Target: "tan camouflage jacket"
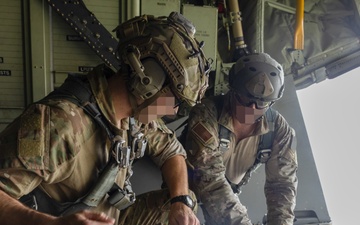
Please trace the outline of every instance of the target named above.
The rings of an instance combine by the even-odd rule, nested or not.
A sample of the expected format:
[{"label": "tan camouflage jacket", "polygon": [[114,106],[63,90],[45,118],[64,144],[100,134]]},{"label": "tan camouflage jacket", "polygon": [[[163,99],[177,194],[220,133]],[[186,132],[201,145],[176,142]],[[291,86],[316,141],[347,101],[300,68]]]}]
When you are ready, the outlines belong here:
[{"label": "tan camouflage jacket", "polygon": [[[55,199],[62,202],[75,200],[84,195],[95,181],[99,171],[105,164],[109,156],[109,142],[106,135],[80,107],[66,100],[50,100],[45,104],[32,104],[0,134],[0,189],[17,199],[39,186]],[[159,167],[168,159],[176,155],[186,155],[183,148],[172,131],[167,128],[162,122],[158,121],[144,125],[137,123],[136,129],[141,129],[148,141],[147,153]],[[100,107],[109,121],[111,121],[117,134],[128,140],[127,135],[129,128],[129,119],[121,120],[121,128],[116,128],[113,108],[105,92],[107,85],[106,79],[100,74],[101,70],[97,71],[98,67],[94,72],[90,73],[89,78],[96,99],[101,102]],[[105,201],[96,210],[107,212],[109,216],[113,215],[116,219],[118,212]],[[117,182],[119,186],[123,187],[127,169],[120,169]]]},{"label": "tan camouflage jacket", "polygon": [[[238,184],[246,172],[254,163],[258,147],[259,139],[260,135],[265,133],[269,130],[266,119],[259,121],[253,135],[236,143],[232,119],[230,115],[229,100],[229,93],[224,96],[220,96],[210,99],[204,99],[202,103],[197,105],[191,110],[188,123],[189,125],[186,146],[188,156],[188,160],[192,169],[190,173],[190,187],[195,193],[197,197],[202,203],[202,207],[205,219],[207,224],[226,225],[250,225],[252,224],[248,216],[246,208],[242,205],[237,195],[234,194],[226,178],[234,183]],[[296,153],[294,145],[295,141],[295,135],[293,130],[288,124],[283,117],[279,114],[275,120],[275,135],[273,144],[271,157],[265,165],[266,175],[265,193],[267,201],[268,210],[267,215],[268,221],[267,225],[288,225],[293,224],[297,181],[296,170],[297,172],[297,162]],[[231,131],[230,140],[230,148],[224,154],[219,149],[219,123]],[[220,117],[219,117],[214,100],[216,98],[224,102]]]}]

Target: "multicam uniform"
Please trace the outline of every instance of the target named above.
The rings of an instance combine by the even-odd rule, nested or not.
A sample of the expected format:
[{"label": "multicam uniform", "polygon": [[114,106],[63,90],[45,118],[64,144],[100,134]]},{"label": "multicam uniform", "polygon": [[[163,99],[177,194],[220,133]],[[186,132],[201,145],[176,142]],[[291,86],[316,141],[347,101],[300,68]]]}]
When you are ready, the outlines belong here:
[{"label": "multicam uniform", "polygon": [[[233,120],[230,114],[230,102],[229,93],[224,96],[218,96],[213,99],[205,99],[202,103],[195,106],[192,110],[189,117],[189,130],[187,138],[186,148],[191,169],[190,172],[190,187],[195,193],[197,197],[201,202],[206,224],[229,225],[250,225],[252,224],[248,216],[246,208],[242,205],[237,195],[234,194],[231,187],[228,182],[227,179],[233,183],[239,183],[247,171],[254,163],[256,156],[260,135],[269,131],[267,120],[263,119],[259,121],[252,135],[235,144],[235,135],[233,125]],[[267,201],[268,211],[267,215],[268,221],[267,225],[288,225],[293,224],[297,179],[296,173],[297,169],[297,160],[294,146],[295,140],[295,135],[293,130],[280,114],[275,119],[275,133],[271,156],[266,165],[266,177],[265,192]],[[218,123],[221,124],[231,131],[229,149],[223,153],[219,148],[219,127]],[[219,116],[216,101],[223,101],[223,108],[219,110]]]},{"label": "multicam uniform", "polygon": [[[44,104],[33,104],[0,134],[0,189],[16,199],[29,193],[38,186],[56,200],[62,202],[74,201],[85,194],[96,180],[98,172],[106,163],[109,157],[109,142],[106,135],[83,110],[76,105],[66,100],[49,100]],[[160,168],[167,159],[177,155],[185,156],[185,152],[173,133],[162,122],[158,121],[143,125],[137,122],[135,130],[140,128],[148,141],[147,153]],[[128,141],[129,119],[125,119],[121,121],[120,129],[116,128],[114,109],[106,93],[107,83],[104,76],[91,72],[88,77],[94,94],[104,115],[111,122],[114,132]],[[152,206],[159,210],[167,199],[166,192],[155,192],[161,197],[155,197],[156,201],[150,202],[150,205],[141,206],[137,208],[145,207],[149,211],[139,210],[145,215],[137,215],[136,220],[141,216],[147,221],[140,224],[154,224],[153,220],[159,219],[161,212],[149,215],[148,214]],[[119,211],[110,205],[104,198],[95,210],[105,212],[116,219],[118,224]],[[116,183],[123,188],[128,169],[124,168],[119,171]],[[144,204],[144,200],[139,197],[135,204]],[[162,215],[162,219],[167,220],[166,216]]]}]

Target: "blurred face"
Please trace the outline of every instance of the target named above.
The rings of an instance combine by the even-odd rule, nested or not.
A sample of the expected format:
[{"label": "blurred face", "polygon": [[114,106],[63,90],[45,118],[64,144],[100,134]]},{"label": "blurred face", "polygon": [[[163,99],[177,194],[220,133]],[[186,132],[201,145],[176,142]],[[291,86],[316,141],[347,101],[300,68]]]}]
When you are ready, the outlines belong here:
[{"label": "blurred face", "polygon": [[175,98],[171,91],[167,91],[159,96],[155,101],[148,106],[141,110],[138,120],[142,123],[146,124],[163,116],[172,116],[176,115],[177,111],[177,107],[175,107]]},{"label": "blurred face", "polygon": [[234,98],[232,102],[235,102],[233,109],[233,114],[234,116],[240,123],[250,125],[255,123],[259,118],[263,116],[268,108],[268,106],[258,109],[256,105],[256,103],[247,103],[245,104],[237,95],[236,97],[234,93],[233,98]]}]

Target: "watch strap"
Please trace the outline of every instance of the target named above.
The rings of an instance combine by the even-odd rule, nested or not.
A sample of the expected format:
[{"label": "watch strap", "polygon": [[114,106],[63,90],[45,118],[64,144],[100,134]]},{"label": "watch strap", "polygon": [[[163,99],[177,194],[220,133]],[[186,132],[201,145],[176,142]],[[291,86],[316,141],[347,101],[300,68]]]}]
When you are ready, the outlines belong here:
[{"label": "watch strap", "polygon": [[178,195],[180,196],[176,196],[172,198],[171,197],[170,203],[172,204],[176,202],[180,202],[186,205],[192,209],[193,209],[195,205],[194,200],[190,197],[192,196],[186,195]]}]

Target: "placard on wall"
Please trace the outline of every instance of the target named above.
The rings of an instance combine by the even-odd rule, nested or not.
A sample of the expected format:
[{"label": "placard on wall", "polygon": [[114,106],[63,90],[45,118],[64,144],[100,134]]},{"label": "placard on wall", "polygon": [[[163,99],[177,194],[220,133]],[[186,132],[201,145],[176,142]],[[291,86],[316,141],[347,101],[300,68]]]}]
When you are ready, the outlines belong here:
[{"label": "placard on wall", "polygon": [[180,0],[142,0],[141,3],[141,14],[147,14],[157,16],[167,16],[173,11],[180,12],[181,5]]}]

